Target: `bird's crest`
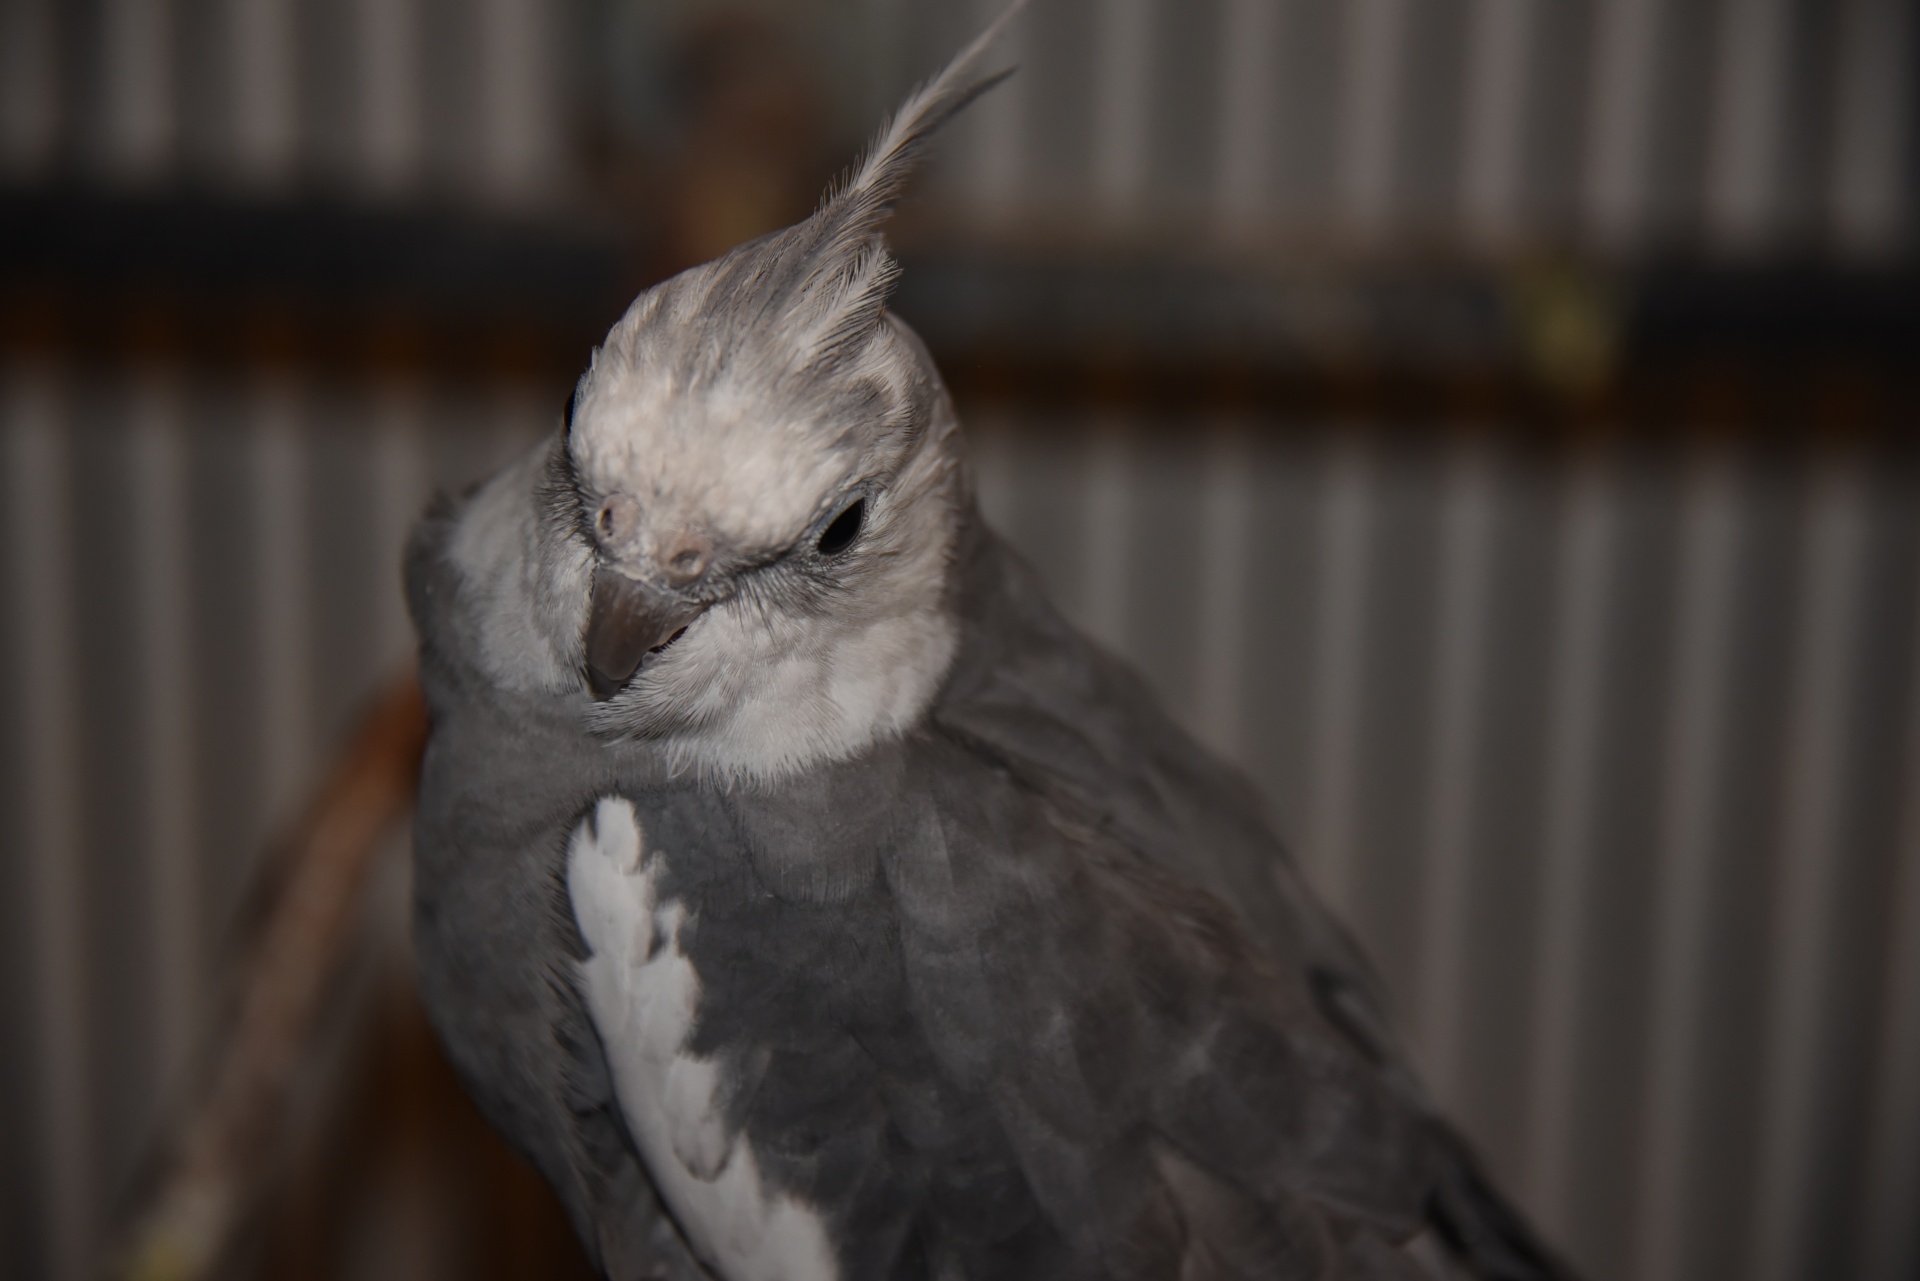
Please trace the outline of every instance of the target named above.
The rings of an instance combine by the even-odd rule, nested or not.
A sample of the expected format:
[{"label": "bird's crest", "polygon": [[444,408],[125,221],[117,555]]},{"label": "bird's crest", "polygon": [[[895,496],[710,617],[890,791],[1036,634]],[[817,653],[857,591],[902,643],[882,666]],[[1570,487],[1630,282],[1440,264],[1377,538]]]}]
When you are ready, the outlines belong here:
[{"label": "bird's crest", "polygon": [[828,364],[861,341],[876,326],[899,270],[885,245],[882,230],[933,133],[965,107],[1013,73],[1010,69],[986,76],[979,69],[989,49],[1029,2],[1015,1],[935,77],[918,88],[891,117],[849,177],[829,192],[815,214],[794,229],[802,238],[802,252],[813,268],[800,287],[799,310],[816,323],[812,356]]},{"label": "bird's crest", "polygon": [[937,75],[906,98],[850,173],[830,189],[815,212],[800,223],[749,243],[642,296],[609,343],[622,348],[641,341],[653,356],[679,365],[682,387],[726,377],[791,386],[794,379],[817,383],[843,368],[875,332],[899,271],[881,233],[930,137],[945,122],[1012,72],[985,74],[980,68],[990,47],[1029,2],[1012,0],[1005,11]]}]

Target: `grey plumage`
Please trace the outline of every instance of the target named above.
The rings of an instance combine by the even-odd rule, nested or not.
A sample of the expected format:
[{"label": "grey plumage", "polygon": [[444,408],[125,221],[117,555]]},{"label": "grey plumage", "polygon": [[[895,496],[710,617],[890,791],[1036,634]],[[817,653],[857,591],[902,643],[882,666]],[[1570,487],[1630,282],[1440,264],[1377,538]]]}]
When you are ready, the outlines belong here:
[{"label": "grey plumage", "polygon": [[1562,1276],[1429,1107],[1390,1038],[1367,966],[1268,832],[1250,788],[1173,726],[1130,672],[1077,635],[978,518],[954,412],[923,347],[883,306],[894,271],[880,229],[919,144],[988,81],[976,71],[992,31],[903,109],[855,176],[811,219],[649,291],[613,331],[578,390],[568,430],[464,499],[430,513],[408,551],[408,583],[434,722],[416,821],[416,943],[423,996],[448,1053],[486,1114],[551,1181],[608,1276],[1043,1278],[1415,1277],[1438,1265],[1489,1279]]}]

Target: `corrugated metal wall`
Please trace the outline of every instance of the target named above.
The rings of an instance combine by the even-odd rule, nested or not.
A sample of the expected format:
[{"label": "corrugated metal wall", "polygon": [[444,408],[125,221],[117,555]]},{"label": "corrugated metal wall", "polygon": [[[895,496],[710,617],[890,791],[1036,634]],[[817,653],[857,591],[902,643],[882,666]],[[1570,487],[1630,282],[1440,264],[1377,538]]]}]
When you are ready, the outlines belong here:
[{"label": "corrugated metal wall", "polygon": [[[1023,71],[978,109],[951,189],[992,226],[1206,243],[1214,237],[1263,251],[1323,247],[1395,255],[1569,245],[1613,255],[1705,246],[1744,254],[1810,250],[1872,255],[1912,247],[1916,68],[1920,60],[1913,0],[1058,0],[1039,5],[1008,42]],[[890,90],[931,65],[967,30],[1001,8],[998,0],[947,7],[870,3],[893,14],[902,73],[880,81]]]},{"label": "corrugated metal wall", "polygon": [[[1619,254],[1704,245],[1741,253],[1817,250],[1874,255],[1912,248],[1920,27],[1915,0],[1176,0],[1049,0],[1012,33],[1006,53],[1023,71],[961,125],[945,189],[960,224],[1013,233],[1234,242],[1257,248],[1329,246],[1394,254],[1561,245]],[[321,189],[377,196],[435,195],[537,206],[580,196],[574,125],[587,115],[621,115],[614,77],[653,65],[624,46],[634,38],[667,39],[704,6],[681,0],[585,0],[569,7],[524,0],[6,0],[0,7],[0,176],[67,174],[131,183],[179,181],[256,190]],[[1001,8],[1003,0],[932,6],[901,0],[822,0],[809,6],[739,3],[827,35],[819,88],[859,132]]]},{"label": "corrugated metal wall", "polygon": [[570,145],[570,86],[563,72],[572,37],[569,8],[534,0],[5,0],[0,5],[0,176],[18,181],[54,176],[136,186],[188,185],[269,194],[316,190],[367,197],[456,199],[534,208],[565,198],[576,158]]},{"label": "corrugated metal wall", "polygon": [[282,369],[239,378],[164,368],[105,370],[31,362],[0,371],[6,535],[0,642],[5,672],[0,808],[6,850],[0,1025],[14,1030],[0,1098],[0,1250],[11,1276],[82,1277],[209,1010],[213,963],[226,955],[236,907],[272,834],[290,821],[366,698],[406,662],[412,642],[399,590],[398,548],[430,491],[475,479],[550,423],[552,406],[509,389],[319,383]]}]

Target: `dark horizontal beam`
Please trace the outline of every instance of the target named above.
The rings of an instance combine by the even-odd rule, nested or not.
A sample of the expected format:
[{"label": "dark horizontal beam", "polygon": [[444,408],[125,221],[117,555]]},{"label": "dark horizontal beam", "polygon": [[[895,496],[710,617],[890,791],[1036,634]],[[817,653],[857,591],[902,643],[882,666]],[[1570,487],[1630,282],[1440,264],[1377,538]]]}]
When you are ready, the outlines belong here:
[{"label": "dark horizontal beam", "polygon": [[302,359],[319,352],[353,356],[401,336],[410,358],[465,363],[478,354],[516,348],[533,364],[578,365],[636,291],[624,245],[585,221],[480,216],[461,210],[349,204],[303,199],[249,201],[192,194],[134,195],[66,188],[0,190],[0,303],[11,313],[12,329],[52,328],[71,342],[113,342],[132,329],[144,340],[157,328],[171,331],[166,341],[197,351],[234,347],[242,356],[292,344]]},{"label": "dark horizontal beam", "polygon": [[1521,369],[1552,358],[1552,343],[1569,341],[1566,326],[1586,328],[1615,368],[1679,360],[1845,357],[1905,363],[1920,347],[1920,273],[1910,268],[1864,270],[1801,262],[1724,265],[1656,262],[1612,272],[1552,258],[1495,268],[1463,264],[1325,267],[1303,262],[1268,268],[1244,262],[1107,260],[1056,255],[1013,257],[949,253],[911,260],[896,303],[938,350],[1006,348],[1037,356],[1081,357],[1094,352],[1122,361],[1181,362],[1222,360],[1283,370],[1386,370]]},{"label": "dark horizontal beam", "polygon": [[[1769,372],[1783,364],[1847,364],[1898,373],[1920,349],[1920,276],[1910,267],[1869,272],[1807,262],[1730,266],[1679,262],[1611,272],[1557,260],[1497,268],[1464,264],[1369,266],[1264,265],[1218,259],[941,249],[910,251],[895,304],[958,380],[1074,395],[1147,387],[1291,388],[1517,386],[1581,395],[1659,370],[1728,364]],[[281,347],[303,360],[397,359],[470,368],[508,365],[568,378],[645,280],[638,247],[585,217],[505,218],[454,208],[396,207],[299,199],[249,201],[199,194],[130,194],[70,186],[0,190],[0,328],[8,341],[37,328],[94,351],[165,330],[174,346],[252,358]]]}]

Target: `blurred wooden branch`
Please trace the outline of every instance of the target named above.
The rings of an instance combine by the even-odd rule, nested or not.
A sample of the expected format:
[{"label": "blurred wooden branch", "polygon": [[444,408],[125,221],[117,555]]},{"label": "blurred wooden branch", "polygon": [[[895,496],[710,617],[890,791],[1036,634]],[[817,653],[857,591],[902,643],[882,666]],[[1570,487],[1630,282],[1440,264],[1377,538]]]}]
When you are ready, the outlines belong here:
[{"label": "blurred wooden branch", "polygon": [[380,697],[283,852],[255,933],[241,959],[237,997],[218,1035],[202,1085],[111,1273],[128,1281],[192,1281],[212,1275],[221,1265],[254,1204],[262,1173],[283,1146],[288,1097],[329,984],[339,965],[380,841],[410,809],[427,730],[425,705],[411,673]]}]

